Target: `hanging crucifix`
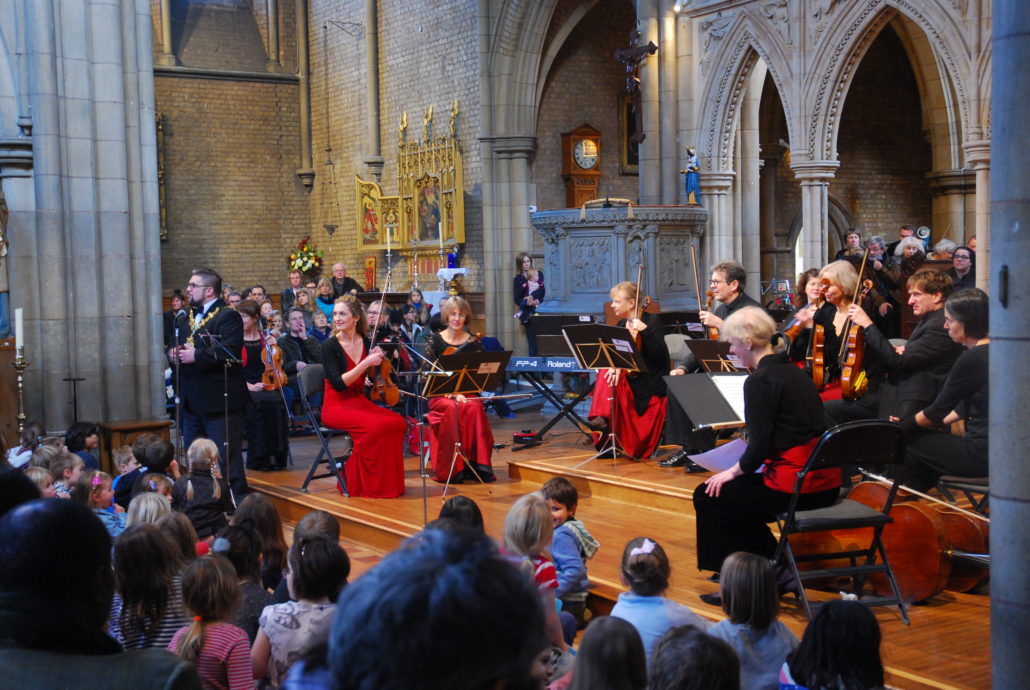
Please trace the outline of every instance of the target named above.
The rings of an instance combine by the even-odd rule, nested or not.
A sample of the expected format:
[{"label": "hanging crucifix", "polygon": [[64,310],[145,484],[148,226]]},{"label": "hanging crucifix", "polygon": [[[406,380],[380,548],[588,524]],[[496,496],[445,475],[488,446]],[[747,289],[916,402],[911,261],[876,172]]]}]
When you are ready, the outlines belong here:
[{"label": "hanging crucifix", "polygon": [[641,65],[648,56],[656,53],[659,46],[649,41],[646,46],[639,46],[641,34],[635,29],[630,32],[630,46],[616,50],[614,55],[615,59],[624,64],[628,74],[626,82],[627,91],[630,95],[631,103],[635,119],[636,131],[631,139],[631,143],[639,145],[646,137],[643,129],[642,116],[640,80],[639,76]]}]

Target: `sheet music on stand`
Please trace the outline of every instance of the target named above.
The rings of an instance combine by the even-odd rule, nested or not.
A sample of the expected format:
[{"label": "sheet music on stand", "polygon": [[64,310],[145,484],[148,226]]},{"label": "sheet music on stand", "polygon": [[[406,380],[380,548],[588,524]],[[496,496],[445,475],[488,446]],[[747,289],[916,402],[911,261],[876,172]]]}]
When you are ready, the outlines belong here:
[{"label": "sheet music on stand", "polygon": [[685,344],[705,371],[709,373],[750,373],[749,369],[742,364],[738,357],[730,353],[730,346],[728,342],[707,339],[687,340]]},{"label": "sheet music on stand", "polygon": [[562,330],[570,349],[584,369],[617,369],[633,372],[647,371],[648,367],[635,346],[627,328],[596,324],[567,326]]},{"label": "sheet music on stand", "polygon": [[670,394],[676,398],[694,425],[694,430],[705,428],[716,429],[737,428],[745,425],[743,386],[747,377],[747,373],[723,373],[717,374],[698,373],[679,376],[663,376]]},{"label": "sheet music on stand", "polygon": [[439,367],[450,375],[429,373],[422,394],[425,398],[449,395],[470,395],[496,390],[505,372],[508,361],[512,353],[508,351],[461,352],[441,356],[438,361]]}]

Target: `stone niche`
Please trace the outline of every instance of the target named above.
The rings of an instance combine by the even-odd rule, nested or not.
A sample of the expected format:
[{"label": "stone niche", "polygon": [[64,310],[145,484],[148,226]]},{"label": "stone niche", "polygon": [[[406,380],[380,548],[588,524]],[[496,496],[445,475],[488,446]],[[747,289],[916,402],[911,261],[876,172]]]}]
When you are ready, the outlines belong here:
[{"label": "stone niche", "polygon": [[[699,242],[708,219],[708,211],[702,207],[682,206],[621,206],[612,208],[570,209],[541,211],[531,215],[532,224],[545,240],[544,273],[547,297],[538,310],[542,313],[600,314],[613,286],[622,281],[637,281],[638,266],[643,265],[641,293],[659,301],[663,311],[697,309],[698,303],[694,280],[691,244],[700,258]],[[702,289],[707,286],[707,272],[701,271]]]}]

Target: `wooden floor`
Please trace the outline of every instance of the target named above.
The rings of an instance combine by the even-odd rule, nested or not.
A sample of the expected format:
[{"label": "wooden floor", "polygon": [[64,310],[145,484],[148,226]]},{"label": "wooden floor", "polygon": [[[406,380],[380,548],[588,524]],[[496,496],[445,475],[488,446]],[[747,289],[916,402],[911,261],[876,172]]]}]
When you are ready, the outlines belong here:
[{"label": "wooden floor", "polygon": [[[496,442],[507,444],[493,453],[497,483],[451,486],[447,495],[462,494],[474,499],[483,511],[488,534],[499,539],[508,507],[520,496],[534,490],[550,477],[561,473],[575,482],[580,494],[578,516],[602,544],[597,556],[588,562],[595,603],[604,611],[623,588],[619,582],[619,562],[625,542],[636,536],[649,536],[662,544],[674,566],[669,596],[711,620],[723,619],[722,610],[700,602],[698,594],[718,589],[696,569],[694,516],[691,501],[692,491],[708,475],[689,475],[680,470],[659,468],[655,462],[595,460],[573,469],[594,451],[584,445],[585,437],[564,420],[553,429],[540,447],[512,452],[511,433],[539,428],[549,419],[530,409],[504,421],[491,416]],[[313,436],[292,439],[293,468],[273,473],[247,473],[253,488],[273,498],[289,526],[311,509],[325,509],[340,519],[343,544],[352,560],[352,579],[369,568],[404,539],[420,530],[425,520],[437,517],[445,487],[419,476],[417,458],[406,457],[406,495],[390,500],[341,497],[331,479],[314,480],[306,494],[298,491],[319,447]],[[890,686],[900,688],[990,688],[989,597],[983,594],[963,594],[946,591],[926,603],[910,608],[911,626],[904,625],[896,608],[874,607],[884,635],[883,654]],[[786,598],[780,618],[800,637],[807,623],[802,608],[793,598]],[[809,591],[812,600],[828,600],[834,594]]]}]

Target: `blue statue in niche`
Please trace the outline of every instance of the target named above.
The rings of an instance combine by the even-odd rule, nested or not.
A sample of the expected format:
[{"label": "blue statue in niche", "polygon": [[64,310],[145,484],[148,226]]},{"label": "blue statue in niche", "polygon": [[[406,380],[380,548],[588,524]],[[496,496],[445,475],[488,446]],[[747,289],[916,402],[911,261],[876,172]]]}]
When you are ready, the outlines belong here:
[{"label": "blue statue in niche", "polygon": [[457,245],[453,245],[450,252],[447,255],[447,268],[454,269],[459,267],[459,253],[460,249]]},{"label": "blue statue in niche", "polygon": [[687,161],[686,168],[680,171],[685,177],[685,193],[687,198],[686,202],[688,205],[701,206],[700,198],[699,175],[699,160],[696,154],[695,147],[691,145],[686,147],[687,155]]}]

